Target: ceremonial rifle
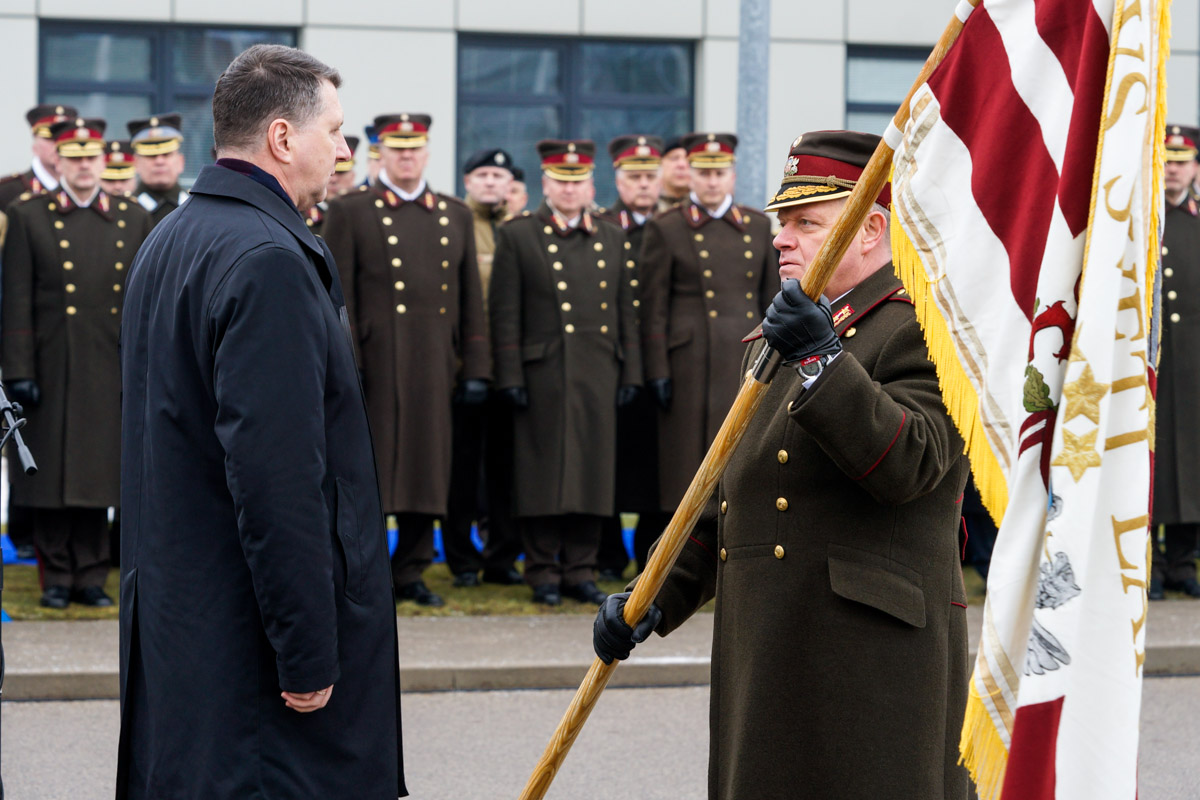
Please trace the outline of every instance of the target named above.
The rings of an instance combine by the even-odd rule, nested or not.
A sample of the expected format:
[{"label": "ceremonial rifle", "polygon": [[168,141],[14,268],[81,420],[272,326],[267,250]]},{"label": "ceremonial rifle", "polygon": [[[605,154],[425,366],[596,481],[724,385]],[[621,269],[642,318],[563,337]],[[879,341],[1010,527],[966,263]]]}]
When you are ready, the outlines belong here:
[{"label": "ceremonial rifle", "polygon": [[[624,607],[623,616],[632,629],[639,623],[658,594],[763,399],[782,361],[779,353],[765,346],[745,377],[735,401]],[[849,197],[841,214],[802,281],[804,292],[815,301],[820,297],[885,184],[889,181],[894,148],[910,115],[910,100],[944,58],[962,31],[964,18],[983,0],[960,0],[958,11],[941,36]],[[620,661],[607,664],[597,657],[591,666],[523,790],[519,800],[541,800]]]}]

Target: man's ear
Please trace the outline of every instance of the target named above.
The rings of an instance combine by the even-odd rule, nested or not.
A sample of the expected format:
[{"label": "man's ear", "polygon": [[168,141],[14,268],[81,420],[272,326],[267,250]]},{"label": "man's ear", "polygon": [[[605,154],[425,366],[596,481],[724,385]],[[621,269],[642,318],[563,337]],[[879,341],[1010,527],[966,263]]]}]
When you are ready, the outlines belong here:
[{"label": "man's ear", "polygon": [[276,161],[286,164],[291,164],[294,159],[294,149],[291,137],[293,132],[290,123],[282,118],[277,118],[269,124],[267,132],[267,146],[272,156]]},{"label": "man's ear", "polygon": [[885,215],[878,210],[873,208],[868,214],[862,225],[861,234],[861,248],[864,255],[874,250],[886,240],[887,226]]}]

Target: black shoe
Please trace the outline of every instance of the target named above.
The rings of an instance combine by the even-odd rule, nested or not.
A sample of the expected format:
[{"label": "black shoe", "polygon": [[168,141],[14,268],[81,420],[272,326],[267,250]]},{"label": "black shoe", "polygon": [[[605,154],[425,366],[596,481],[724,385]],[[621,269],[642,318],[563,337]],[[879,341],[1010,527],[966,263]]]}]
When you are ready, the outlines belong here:
[{"label": "black shoe", "polygon": [[557,606],[561,605],[562,599],[558,586],[551,584],[544,584],[533,588],[533,601],[536,603],[549,606]]},{"label": "black shoe", "polygon": [[461,588],[471,588],[478,587],[480,583],[478,574],[474,572],[465,572],[455,575],[453,582],[453,586]]},{"label": "black shoe", "polygon": [[94,607],[110,607],[114,605],[113,599],[106,594],[102,588],[98,587],[86,587],[88,588],[79,589],[72,591],[70,597],[71,601],[87,606]]},{"label": "black shoe", "polygon": [[1153,578],[1150,582],[1148,589],[1148,599],[1152,601],[1157,601],[1166,599],[1163,585],[1161,581]]},{"label": "black shoe", "polygon": [[608,595],[597,587],[594,581],[586,581],[579,584],[564,587],[563,592],[566,596],[570,597],[583,603],[593,603],[597,605],[603,604]]},{"label": "black shoe", "polygon": [[60,610],[66,609],[69,605],[71,594],[69,587],[61,586],[50,586],[45,589],[40,601],[40,605],[44,607]]},{"label": "black shoe", "polygon": [[444,605],[443,599],[428,588],[422,580],[412,582],[396,587],[396,597],[402,601],[413,601],[420,605],[430,607],[440,607]]},{"label": "black shoe", "polygon": [[1190,597],[1195,598],[1200,598],[1200,581],[1193,577],[1185,580],[1178,584],[1176,588]]},{"label": "black shoe", "polygon": [[502,568],[484,569],[482,576],[483,582],[504,585],[518,585],[523,583],[523,578],[520,572],[513,567]]},{"label": "black shoe", "polygon": [[597,571],[597,581],[603,581],[614,582],[622,580],[622,576],[617,570],[611,569],[602,569]]},{"label": "black shoe", "polygon": [[19,560],[36,560],[36,548],[31,544],[24,544],[16,547],[16,555]]}]

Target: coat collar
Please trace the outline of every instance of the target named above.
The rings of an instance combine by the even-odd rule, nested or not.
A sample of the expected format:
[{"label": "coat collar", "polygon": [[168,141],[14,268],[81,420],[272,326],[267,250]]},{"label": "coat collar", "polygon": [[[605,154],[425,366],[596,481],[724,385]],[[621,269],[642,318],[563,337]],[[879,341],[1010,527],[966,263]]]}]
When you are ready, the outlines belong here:
[{"label": "coat collar", "polygon": [[111,201],[109,195],[101,189],[87,207],[79,207],[72,199],[69,193],[61,189],[54,194],[55,204],[55,210],[61,215],[66,215],[78,209],[89,209],[94,211],[106,220],[111,219]]},{"label": "coat collar", "polygon": [[608,210],[608,214],[626,232],[642,228],[648,222],[652,215],[646,215],[644,222],[638,223],[633,212],[622,200],[618,199]]},{"label": "coat collar", "polygon": [[558,236],[566,238],[576,231],[580,231],[588,235],[593,235],[598,228],[589,210],[582,211],[580,222],[575,228],[571,228],[559,214],[550,209],[544,200],[536,212],[537,217],[550,226]]},{"label": "coat collar", "polygon": [[[399,208],[406,201],[393,191],[385,186],[380,182],[373,187],[372,191],[391,209]],[[427,186],[423,193],[411,202],[427,211],[432,212],[437,205],[437,197]]]},{"label": "coat collar", "polygon": [[732,204],[727,212],[721,218],[715,218],[705,209],[688,199],[682,207],[685,218],[690,226],[695,229],[701,228],[708,223],[716,219],[722,219],[740,232],[745,232],[749,220],[736,203]]}]

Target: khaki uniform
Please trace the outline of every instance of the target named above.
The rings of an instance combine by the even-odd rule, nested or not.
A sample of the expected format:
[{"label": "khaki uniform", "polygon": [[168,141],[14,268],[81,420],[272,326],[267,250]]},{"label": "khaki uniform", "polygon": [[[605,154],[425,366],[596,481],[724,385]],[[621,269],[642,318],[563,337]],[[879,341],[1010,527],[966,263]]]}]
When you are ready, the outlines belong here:
[{"label": "khaki uniform", "polygon": [[[808,391],[793,368],[781,367],[706,511],[656,601],[665,614],[657,632],[667,635],[715,595],[716,603],[712,657],[709,796],[713,800],[756,798],[967,798],[968,774],[956,761],[968,684],[966,601],[959,563],[960,498],[969,472],[962,442],[945,409],[916,317],[889,264],[834,305],[852,309],[837,326],[844,349]],[[756,341],[746,353],[746,367],[764,345]]]},{"label": "khaki uniform", "polygon": [[760,212],[735,204],[718,220],[705,210],[689,201],[658,216],[647,224],[640,257],[642,338],[647,381],[670,377],[674,388],[671,409],[658,413],[659,499],[662,511],[675,510],[732,404],[739,384],[743,334],[757,325],[780,286],[777,251],[773,248],[769,220]]}]

